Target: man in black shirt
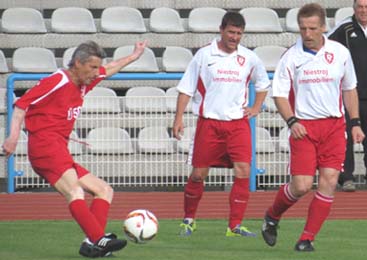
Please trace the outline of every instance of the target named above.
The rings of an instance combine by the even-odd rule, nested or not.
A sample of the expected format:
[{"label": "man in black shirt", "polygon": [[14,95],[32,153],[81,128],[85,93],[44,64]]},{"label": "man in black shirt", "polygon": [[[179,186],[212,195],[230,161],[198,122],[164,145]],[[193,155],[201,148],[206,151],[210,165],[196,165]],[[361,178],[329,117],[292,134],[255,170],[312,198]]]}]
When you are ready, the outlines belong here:
[{"label": "man in black shirt", "polygon": [[[339,178],[339,184],[341,184],[344,191],[355,191],[356,187],[355,187],[353,174],[354,170],[354,159],[353,142],[351,136],[351,128],[356,125],[360,124],[364,133],[367,133],[367,0],[354,0],[353,8],[354,10],[354,15],[345,19],[338,24],[336,26],[333,30],[329,32],[328,37],[341,43],[349,49],[352,57],[355,68],[358,83],[357,88],[359,98],[360,122],[352,122],[346,112],[348,140],[347,144],[346,157],[344,165],[344,170]],[[367,169],[367,139],[363,140],[364,156],[364,164]],[[365,178],[367,179],[367,173]]]}]

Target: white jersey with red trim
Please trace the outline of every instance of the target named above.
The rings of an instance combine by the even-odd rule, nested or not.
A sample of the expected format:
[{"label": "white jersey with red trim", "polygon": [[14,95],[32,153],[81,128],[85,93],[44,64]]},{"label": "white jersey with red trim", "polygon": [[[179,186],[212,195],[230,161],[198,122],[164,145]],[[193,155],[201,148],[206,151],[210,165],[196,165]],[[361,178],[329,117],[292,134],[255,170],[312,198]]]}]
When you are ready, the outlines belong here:
[{"label": "white jersey with red trim", "polygon": [[67,71],[61,69],[49,76],[39,81],[37,85],[32,88],[16,101],[15,105],[20,108],[26,111],[25,122],[27,131],[34,133],[42,131],[48,133],[56,133],[68,138],[73,128],[74,123],[76,119],[80,114],[84,96],[97,84],[106,77],[106,72],[104,67],[100,67],[100,76],[90,84],[85,86],[76,86],[71,80]]},{"label": "white jersey with red trim", "polygon": [[202,117],[226,121],[243,118],[244,114],[243,106],[248,105],[248,86],[251,79],[255,83],[255,92],[267,91],[270,86],[270,82],[267,73],[263,64],[254,52],[238,44],[237,51],[230,54],[225,53],[218,49],[217,39],[214,39],[211,44],[200,49],[195,55],[189,64],[182,78],[177,87],[178,91],[187,95],[193,97],[193,113]]},{"label": "white jersey with red trim", "polygon": [[355,72],[352,60],[348,49],[339,43],[328,39],[324,36],[324,46],[314,55],[304,51],[301,38],[285,53],[279,62],[275,72],[272,87],[272,93],[273,97],[284,97],[288,98],[291,106],[296,117],[302,119],[319,119],[331,117],[342,117],[344,113],[344,108],[342,100],[342,91],[346,90],[350,90],[356,87],[357,83]]}]

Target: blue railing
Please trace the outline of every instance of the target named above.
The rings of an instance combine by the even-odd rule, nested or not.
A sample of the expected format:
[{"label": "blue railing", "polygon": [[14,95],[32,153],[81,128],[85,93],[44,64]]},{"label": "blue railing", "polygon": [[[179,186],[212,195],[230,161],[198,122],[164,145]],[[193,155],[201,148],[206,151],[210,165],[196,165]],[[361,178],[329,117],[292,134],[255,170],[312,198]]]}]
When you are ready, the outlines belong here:
[{"label": "blue railing", "polygon": [[[37,81],[51,74],[36,74],[18,73],[14,73],[9,75],[7,79],[7,118],[6,135],[8,135],[10,131],[10,123],[13,111],[13,103],[14,81]],[[183,73],[118,73],[106,80],[178,80],[182,78]],[[256,175],[264,172],[264,169],[256,169],[256,135],[255,131],[256,123],[255,118],[250,119],[250,124],[252,136],[252,159],[251,166],[250,187],[250,191],[256,191]],[[11,155],[8,159],[7,167],[8,181],[8,193],[14,193],[15,189],[15,176],[21,176],[22,172],[16,170],[14,166],[14,155]],[[253,105],[254,102],[255,92],[254,88],[252,84],[250,84],[249,105]],[[272,73],[268,76],[272,78]]]}]

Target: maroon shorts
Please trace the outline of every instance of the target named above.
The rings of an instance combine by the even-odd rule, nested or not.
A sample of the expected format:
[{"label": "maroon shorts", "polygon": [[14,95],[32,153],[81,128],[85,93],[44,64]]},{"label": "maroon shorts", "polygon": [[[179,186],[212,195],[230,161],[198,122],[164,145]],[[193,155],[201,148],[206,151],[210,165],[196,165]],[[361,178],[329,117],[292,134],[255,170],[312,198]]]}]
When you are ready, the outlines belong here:
[{"label": "maroon shorts", "polygon": [[90,172],[75,162],[74,161],[68,149],[68,140],[67,140],[61,136],[54,136],[38,134],[30,134],[28,138],[28,154],[31,165],[35,172],[39,175],[44,178],[53,186],[61,177],[66,170],[73,168],[75,169],[79,179]]},{"label": "maroon shorts", "polygon": [[313,176],[316,174],[316,170],[320,168],[332,168],[339,171],[342,169],[345,158],[346,145],[345,118],[326,118],[328,119],[310,120],[300,120],[299,122],[304,125],[307,131],[307,135],[301,140],[296,140],[290,137],[290,171],[292,175],[309,175]]},{"label": "maroon shorts", "polygon": [[233,168],[233,162],[242,162],[251,163],[251,132],[248,119],[246,118],[237,120],[227,121],[199,118],[197,124],[195,135],[194,144],[189,155],[189,162],[196,168],[222,167]]}]

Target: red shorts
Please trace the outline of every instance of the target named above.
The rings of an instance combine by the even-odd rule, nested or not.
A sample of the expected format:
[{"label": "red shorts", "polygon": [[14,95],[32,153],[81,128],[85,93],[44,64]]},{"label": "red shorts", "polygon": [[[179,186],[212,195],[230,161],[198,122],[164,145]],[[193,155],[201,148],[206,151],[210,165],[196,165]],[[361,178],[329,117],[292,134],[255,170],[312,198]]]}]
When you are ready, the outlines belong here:
[{"label": "red shorts", "polygon": [[299,122],[304,125],[307,131],[307,135],[301,140],[296,140],[290,137],[290,171],[292,175],[308,175],[313,176],[316,174],[316,170],[320,168],[332,168],[339,171],[342,169],[345,158],[346,144],[346,136],[345,127],[346,127],[344,118],[326,118],[328,119],[310,120],[300,120]]},{"label": "red shorts", "polygon": [[54,136],[38,134],[30,134],[28,137],[28,154],[29,160],[34,171],[39,175],[44,178],[53,186],[61,177],[66,170],[73,168],[75,169],[79,179],[90,172],[75,162],[74,161],[68,149],[68,141],[61,136]]},{"label": "red shorts", "polygon": [[225,121],[215,120],[211,119],[199,118],[197,123],[197,127],[195,133],[194,144],[190,152],[188,161],[196,168],[221,167],[233,168],[233,162],[242,162],[251,163],[251,132],[248,119],[244,118],[239,120]]}]

